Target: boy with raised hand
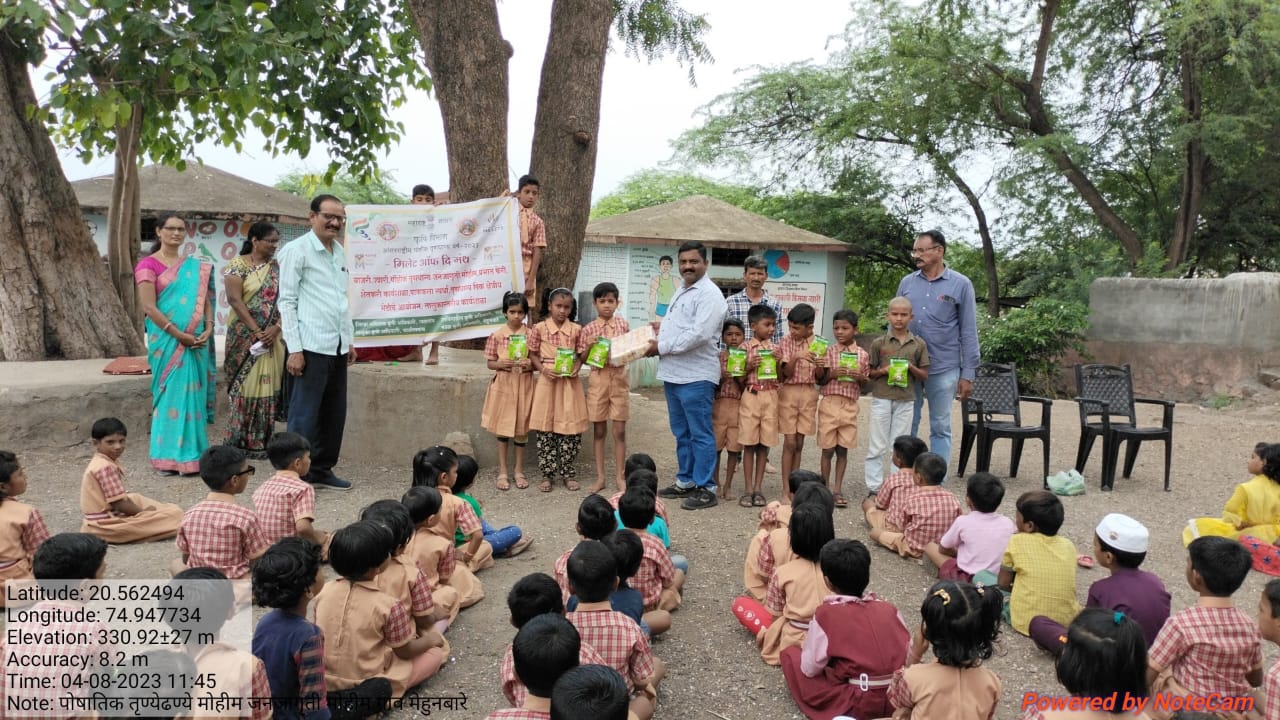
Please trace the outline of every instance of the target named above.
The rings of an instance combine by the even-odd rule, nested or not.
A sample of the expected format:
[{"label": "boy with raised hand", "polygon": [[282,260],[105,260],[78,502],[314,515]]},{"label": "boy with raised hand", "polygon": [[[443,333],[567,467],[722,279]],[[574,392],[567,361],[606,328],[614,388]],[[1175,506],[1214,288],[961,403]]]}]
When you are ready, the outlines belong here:
[{"label": "boy with raised hand", "polygon": [[580,330],[576,351],[585,363],[591,367],[586,394],[588,419],[593,423],[594,432],[593,436],[596,471],[596,481],[587,491],[595,494],[605,487],[605,442],[609,421],[613,424],[615,483],[619,491],[625,491],[626,423],[629,418],[629,377],[625,366],[613,366],[609,364],[611,340],[627,333],[630,329],[626,320],[616,313],[620,304],[618,287],[612,282],[602,282],[593,288],[593,300],[597,317]]},{"label": "boy with raised hand", "polygon": [[926,342],[907,328],[913,317],[911,301],[904,297],[894,297],[889,304],[887,314],[889,328],[887,333],[873,341],[868,354],[870,369],[868,374],[872,382],[872,415],[864,475],[869,493],[877,493],[885,477],[884,462],[890,450],[890,439],[910,434],[916,386],[927,380],[930,361]]},{"label": "boy with raised hand", "polygon": [[[1148,679],[1153,697],[1162,692],[1172,697],[1200,696],[1243,697],[1263,682],[1261,636],[1253,618],[1234,606],[1231,596],[1244,582],[1252,566],[1251,554],[1240,543],[1227,538],[1210,536],[1194,539],[1188,547],[1187,581],[1199,596],[1196,605],[1173,615],[1164,625],[1150,649],[1148,657]],[[1167,720],[1171,715],[1168,710],[1154,705],[1148,711],[1155,720]]]}]

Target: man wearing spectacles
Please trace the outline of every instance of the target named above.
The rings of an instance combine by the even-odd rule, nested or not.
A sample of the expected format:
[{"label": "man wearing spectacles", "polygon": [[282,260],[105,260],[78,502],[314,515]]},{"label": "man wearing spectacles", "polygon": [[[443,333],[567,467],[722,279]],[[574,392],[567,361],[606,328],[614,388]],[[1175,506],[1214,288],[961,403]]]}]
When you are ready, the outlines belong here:
[{"label": "man wearing spectacles", "polygon": [[911,332],[924,339],[930,354],[929,378],[922,384],[917,384],[911,433],[918,436],[924,401],[928,401],[930,434],[929,449],[949,461],[951,446],[951,409],[954,398],[967,399],[972,391],[972,383],[980,358],[976,324],[976,303],[973,285],[967,277],[947,267],[945,263],[946,239],[940,230],[927,230],[915,239],[911,254],[918,269],[901,280],[896,294],[911,300],[914,316],[909,326]]},{"label": "man wearing spectacles", "polygon": [[290,380],[288,386],[288,429],[307,438],[311,445],[312,466],[305,480],[319,487],[345,490],[351,487],[350,482],[335,475],[332,468],[338,463],[345,425],[347,394],[347,367],[356,357],[353,345],[353,325],[347,298],[348,274],[342,240],[346,220],[345,205],[333,195],[320,195],[312,200],[310,216],[311,231],[290,243],[276,254],[280,267],[280,293],[278,303],[282,324],[282,332],[288,353],[286,368]]}]

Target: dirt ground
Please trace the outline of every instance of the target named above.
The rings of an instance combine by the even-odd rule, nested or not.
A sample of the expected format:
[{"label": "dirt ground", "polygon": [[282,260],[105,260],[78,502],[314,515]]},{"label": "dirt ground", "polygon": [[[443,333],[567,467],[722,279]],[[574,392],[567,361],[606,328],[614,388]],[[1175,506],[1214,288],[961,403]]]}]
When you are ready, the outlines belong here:
[{"label": "dirt ground", "polygon": [[[672,549],[688,556],[692,568],[673,630],[654,643],[655,653],[666,661],[671,673],[661,688],[658,717],[669,719],[717,719],[802,718],[788,695],[781,671],[762,664],[753,640],[729,614],[730,601],[740,593],[743,558],[758,512],[730,505],[692,513],[672,507]],[[1065,499],[1066,521],[1061,533],[1089,553],[1095,524],[1106,512],[1125,512],[1146,523],[1153,535],[1146,567],[1162,576],[1173,595],[1175,612],[1196,600],[1184,579],[1185,556],[1179,533],[1189,516],[1218,515],[1233,485],[1246,479],[1245,463],[1256,441],[1280,441],[1280,414],[1274,406],[1214,410],[1182,404],[1176,410],[1172,493],[1160,488],[1162,452],[1159,445],[1142,448],[1132,480],[1117,480],[1115,492],[1104,494],[1097,489],[1098,451],[1087,466],[1088,493]],[[497,672],[504,648],[515,632],[509,627],[504,595],[514,581],[530,572],[551,572],[555,558],[575,543],[574,523],[582,492],[497,491],[492,484],[497,470],[484,468],[476,489],[491,524],[517,524],[537,540],[528,552],[482,573],[487,599],[463,613],[449,634],[454,654],[447,667],[420,690],[428,696],[466,694],[467,710],[432,714],[477,719],[503,704]],[[15,447],[31,481],[26,500],[41,508],[53,532],[78,529],[78,482],[91,450],[88,444],[62,451],[30,451]],[[381,498],[399,498],[410,482],[409,458],[389,458],[379,467],[343,465],[337,470],[356,484],[351,492],[318,491],[318,525],[328,530],[353,521],[361,507]],[[1018,718],[1020,699],[1025,691],[1059,692],[1050,658],[1006,626],[990,666],[1005,683],[998,718]],[[874,548],[871,590],[896,604],[910,627],[919,622],[919,606],[933,571]],[[675,453],[660,393],[648,391],[633,398],[628,450],[652,453],[664,485],[675,475]],[[148,468],[145,428],[133,428],[132,444],[125,456],[129,489],[189,507],[206,493],[198,479],[162,478]],[[175,549],[172,542],[112,548],[108,556],[109,578],[162,577]],[[1052,472],[1070,467],[1076,452],[1078,417],[1075,403],[1058,401],[1053,414]],[[1012,517],[1019,493],[1039,487],[1039,445],[1028,442],[1019,478],[1008,480],[1002,512]],[[857,509],[837,510],[837,535],[867,540],[867,530]],[[1254,572],[1236,598],[1241,608],[1253,614],[1267,577]],[[863,431],[860,451],[852,452],[845,493],[854,499],[862,482]],[[1083,601],[1089,585],[1105,571],[1095,568],[1077,572],[1078,595]],[[998,444],[993,462],[996,473],[1008,470],[1008,442]],[[780,477],[771,474],[764,487],[771,499],[779,494]],[[804,467],[817,469],[818,452],[812,446],[805,451]],[[246,496],[270,474],[263,462]],[[585,487],[593,472],[588,461],[578,466]],[[948,485],[962,500],[964,487],[954,479]],[[404,708],[393,715],[408,718],[414,712]],[[536,466],[531,460],[527,472],[534,478]],[[863,400],[864,431],[869,407]],[[422,438],[425,447],[441,438]]]}]

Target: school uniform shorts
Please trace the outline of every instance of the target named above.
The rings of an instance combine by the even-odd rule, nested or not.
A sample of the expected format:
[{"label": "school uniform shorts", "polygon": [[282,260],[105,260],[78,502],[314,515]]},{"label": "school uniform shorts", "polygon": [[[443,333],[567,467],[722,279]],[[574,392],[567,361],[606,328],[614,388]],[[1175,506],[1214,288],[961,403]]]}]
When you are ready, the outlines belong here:
[{"label": "school uniform shorts", "polygon": [[742,451],[742,445],[739,438],[740,408],[740,399],[726,397],[716,399],[713,406],[712,419],[717,451],[727,450],[734,453]]},{"label": "school uniform shorts", "polygon": [[755,391],[745,389],[740,401],[739,428],[738,439],[742,446],[747,447],[758,445],[772,447],[777,443],[778,427],[778,390],[763,390]]},{"label": "school uniform shorts", "polygon": [[629,418],[629,380],[626,368],[605,367],[601,369],[592,368],[589,376],[586,397],[587,412],[589,421],[594,423],[607,421],[626,422]]},{"label": "school uniform shorts", "polygon": [[782,385],[779,391],[779,431],[786,435],[798,434],[808,436],[814,435],[816,428],[815,420],[818,408],[818,389],[812,385]]},{"label": "school uniform shorts", "polygon": [[837,447],[852,448],[857,446],[857,421],[859,409],[858,401],[839,395],[827,395],[822,397],[817,409],[819,445],[824,450]]}]

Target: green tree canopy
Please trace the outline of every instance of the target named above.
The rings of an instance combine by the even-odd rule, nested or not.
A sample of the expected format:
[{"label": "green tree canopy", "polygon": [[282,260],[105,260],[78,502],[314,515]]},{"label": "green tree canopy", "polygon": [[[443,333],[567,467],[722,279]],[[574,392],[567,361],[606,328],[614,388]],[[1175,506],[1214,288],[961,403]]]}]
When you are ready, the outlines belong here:
[{"label": "green tree canopy", "polygon": [[347,204],[405,204],[409,202],[408,194],[400,192],[394,184],[395,180],[391,173],[374,172],[372,176],[363,178],[345,172],[336,174],[326,182],[325,174],[305,171],[293,171],[280,177],[274,185],[278,189],[309,199],[320,194],[333,194]]}]

